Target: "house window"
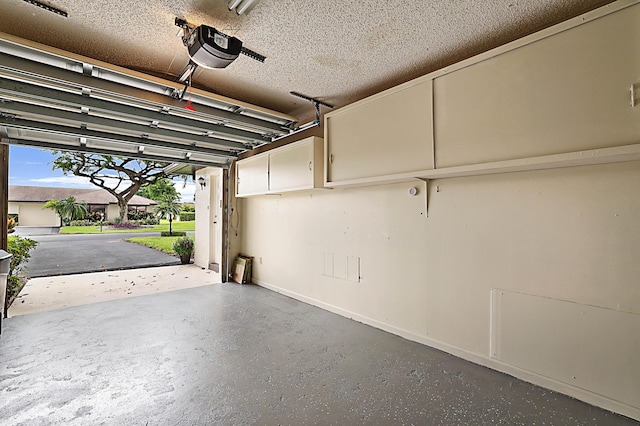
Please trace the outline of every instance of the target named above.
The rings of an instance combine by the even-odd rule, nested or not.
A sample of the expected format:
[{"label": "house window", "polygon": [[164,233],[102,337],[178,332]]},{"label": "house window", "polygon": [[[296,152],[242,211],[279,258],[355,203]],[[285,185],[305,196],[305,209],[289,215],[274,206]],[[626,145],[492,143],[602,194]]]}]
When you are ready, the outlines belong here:
[{"label": "house window", "polygon": [[102,219],[103,221],[106,216],[106,206],[104,205],[95,205],[89,204],[88,206],[89,212],[89,216],[90,220],[97,222],[101,221]]}]

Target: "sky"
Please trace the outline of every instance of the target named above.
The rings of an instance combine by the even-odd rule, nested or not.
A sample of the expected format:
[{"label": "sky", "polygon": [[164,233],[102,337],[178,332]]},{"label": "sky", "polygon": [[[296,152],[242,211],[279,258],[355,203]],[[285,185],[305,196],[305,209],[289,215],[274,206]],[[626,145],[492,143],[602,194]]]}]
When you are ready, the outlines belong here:
[{"label": "sky", "polygon": [[[60,170],[52,171],[52,163],[55,157],[51,151],[35,148],[14,145],[10,145],[9,162],[9,185],[16,185],[54,187],[98,189],[100,188],[90,183],[88,179],[71,175],[65,176]],[[174,180],[174,185],[181,196],[182,202],[194,202],[195,185],[191,178],[185,183],[182,177],[176,177]]]}]

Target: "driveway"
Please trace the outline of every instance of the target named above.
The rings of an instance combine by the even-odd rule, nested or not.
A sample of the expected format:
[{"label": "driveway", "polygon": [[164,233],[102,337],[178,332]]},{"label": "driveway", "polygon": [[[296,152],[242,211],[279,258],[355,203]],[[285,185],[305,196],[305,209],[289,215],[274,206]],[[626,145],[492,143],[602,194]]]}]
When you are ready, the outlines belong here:
[{"label": "driveway", "polygon": [[39,242],[38,246],[32,252],[31,258],[27,264],[26,277],[37,277],[74,274],[90,272],[106,271],[181,264],[179,258],[158,251],[147,247],[124,241],[128,238],[135,236],[146,236],[161,235],[158,233],[126,233],[122,234],[102,234],[68,235],[60,234],[31,236],[27,237]]},{"label": "driveway", "polygon": [[38,312],[45,312],[69,307],[133,297],[144,296],[169,291],[179,290],[211,284],[220,283],[220,275],[213,271],[204,269],[193,264],[187,265],[167,266],[152,268],[136,269],[34,278],[29,280],[9,309],[8,313],[10,317]]}]

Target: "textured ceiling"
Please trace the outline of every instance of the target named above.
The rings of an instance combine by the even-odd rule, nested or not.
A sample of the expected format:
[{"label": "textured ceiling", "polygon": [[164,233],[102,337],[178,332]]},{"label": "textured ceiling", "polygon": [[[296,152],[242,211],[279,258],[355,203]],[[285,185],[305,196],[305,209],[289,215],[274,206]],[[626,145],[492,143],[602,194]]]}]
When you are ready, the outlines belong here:
[{"label": "textured ceiling", "polygon": [[20,0],[0,0],[0,31],[106,62],[174,80],[188,62],[188,56],[173,21],[177,16],[194,25],[206,24],[242,40],[245,46],[266,56],[267,60],[262,64],[243,55],[225,69],[198,69],[194,75],[194,86],[219,94],[289,114],[304,122],[314,119],[314,110],[310,102],[290,96],[290,90],[321,99],[338,107],[469,57],[611,2],[598,0],[469,0],[388,2],[377,0],[263,0],[246,16],[228,10],[226,0],[100,0],[42,0],[68,13],[68,19]]}]

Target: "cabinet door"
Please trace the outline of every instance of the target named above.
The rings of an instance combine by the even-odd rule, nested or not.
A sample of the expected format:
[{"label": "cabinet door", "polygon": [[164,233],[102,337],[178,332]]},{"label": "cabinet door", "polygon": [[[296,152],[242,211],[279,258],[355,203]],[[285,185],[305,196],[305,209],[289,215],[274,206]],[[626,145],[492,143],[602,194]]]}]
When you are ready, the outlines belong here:
[{"label": "cabinet door", "polygon": [[638,143],[640,139],[640,107],[631,107],[630,97],[632,84],[640,93],[640,5],[634,5],[613,13],[434,79],[435,140],[436,164],[438,168],[580,151]]},{"label": "cabinet door", "polygon": [[266,154],[256,155],[256,156],[241,160],[236,163],[236,196],[240,197],[245,196],[263,194],[268,191],[269,174],[269,156]]},{"label": "cabinet door", "polygon": [[317,186],[314,180],[314,173],[316,169],[316,165],[314,159],[314,151],[317,145],[321,145],[322,139],[313,137],[275,150],[270,153],[270,192],[289,191],[304,189],[310,189]]},{"label": "cabinet door", "polygon": [[402,173],[429,169],[433,169],[432,88],[431,79],[418,82],[413,82],[368,98],[326,115],[325,132],[327,155],[325,159],[326,171],[326,179],[328,183],[375,177],[382,177]]}]

